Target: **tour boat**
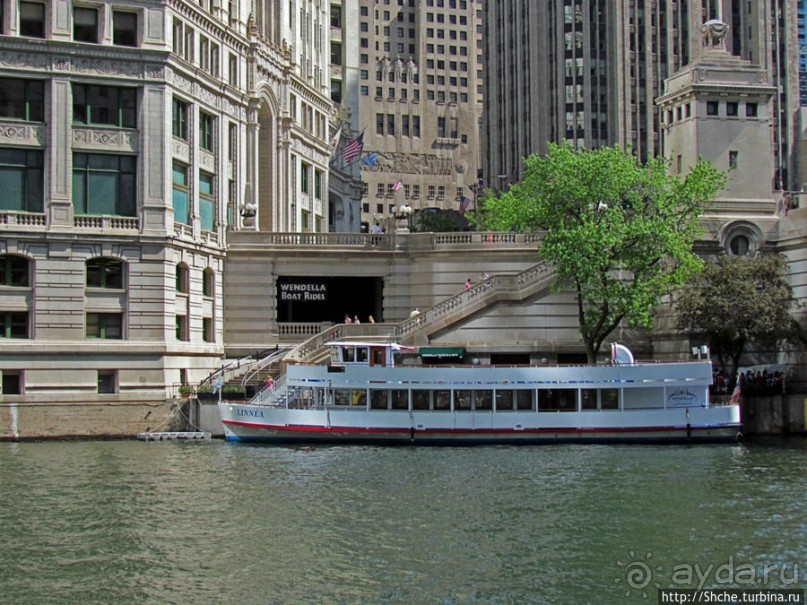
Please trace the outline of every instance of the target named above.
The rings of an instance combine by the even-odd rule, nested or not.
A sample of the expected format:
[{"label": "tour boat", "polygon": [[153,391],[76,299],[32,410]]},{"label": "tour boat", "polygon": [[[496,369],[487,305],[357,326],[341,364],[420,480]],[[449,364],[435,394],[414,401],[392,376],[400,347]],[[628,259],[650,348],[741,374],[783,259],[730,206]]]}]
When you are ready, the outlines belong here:
[{"label": "tour boat", "polygon": [[710,442],[737,441],[741,427],[739,405],[711,405],[709,395],[713,367],[709,360],[636,363],[628,347],[613,343],[609,363],[594,365],[424,365],[414,349],[393,342],[329,341],[330,364],[287,364],[285,374],[248,402],[220,401],[218,407],[227,441],[282,443],[357,443],[418,445],[529,444],[556,442]]}]

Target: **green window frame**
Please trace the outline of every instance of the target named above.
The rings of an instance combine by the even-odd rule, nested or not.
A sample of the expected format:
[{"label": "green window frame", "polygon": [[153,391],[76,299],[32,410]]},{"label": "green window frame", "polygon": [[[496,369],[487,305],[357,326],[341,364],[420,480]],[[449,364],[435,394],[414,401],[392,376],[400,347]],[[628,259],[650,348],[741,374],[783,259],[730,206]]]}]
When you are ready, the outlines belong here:
[{"label": "green window frame", "polygon": [[15,78],[0,78],[0,117],[7,119],[40,122],[44,121],[44,82],[39,80],[31,80]]},{"label": "green window frame", "polygon": [[44,155],[41,150],[30,150],[7,148],[0,148],[0,210],[23,212],[33,212],[40,213],[44,211],[44,174],[43,167]]},{"label": "green window frame", "polygon": [[172,133],[174,137],[188,141],[188,116],[189,104],[178,99],[174,98],[172,102]]},{"label": "green window frame", "polygon": [[213,175],[205,173],[199,173],[199,209],[201,228],[207,231],[213,231],[215,226],[215,202],[214,189],[215,179]]},{"label": "green window frame", "polygon": [[314,194],[316,199],[321,200],[322,198],[322,179],[323,173],[318,169],[314,169]]},{"label": "green window frame", "polygon": [[305,162],[301,162],[301,167],[300,176],[301,180],[300,183],[301,193],[309,193],[309,171],[310,165]]},{"label": "green window frame", "polygon": [[101,154],[73,153],[73,204],[75,213],[79,215],[99,215],[136,216],[136,156]]},{"label": "green window frame", "polygon": [[172,201],[173,205],[175,222],[189,224],[189,199],[188,176],[188,166],[174,162],[172,175],[173,189]]},{"label": "green window frame", "polygon": [[86,261],[86,287],[91,288],[123,289],[124,285],[124,263],[117,259],[99,257],[90,259]]},{"label": "green window frame", "polygon": [[190,271],[188,265],[181,263],[176,266],[175,285],[176,292],[185,294],[189,294],[189,281]]},{"label": "green window frame", "polygon": [[122,329],[123,325],[123,318],[121,313],[86,313],[86,338],[110,339],[119,340],[123,337]]},{"label": "green window frame", "polygon": [[27,339],[30,337],[29,332],[29,312],[25,311],[7,311],[5,312],[0,312],[0,338],[14,338]]},{"label": "green window frame", "polygon": [[125,128],[137,128],[137,89],[130,87],[121,87],[72,83],[73,103],[73,119],[74,123],[92,126],[99,126]]},{"label": "green window frame", "polygon": [[30,262],[26,257],[15,255],[2,255],[0,258],[0,286],[17,287],[29,287],[30,283],[29,275],[30,273]]},{"label": "green window frame", "polygon": [[202,112],[199,113],[199,144],[201,148],[209,151],[213,151],[214,139],[215,119],[213,115]]}]

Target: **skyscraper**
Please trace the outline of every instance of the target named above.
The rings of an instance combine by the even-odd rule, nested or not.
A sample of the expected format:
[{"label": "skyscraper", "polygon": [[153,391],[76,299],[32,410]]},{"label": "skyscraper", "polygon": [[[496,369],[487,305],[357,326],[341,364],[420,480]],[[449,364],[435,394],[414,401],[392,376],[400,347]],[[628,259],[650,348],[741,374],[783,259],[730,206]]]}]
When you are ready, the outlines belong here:
[{"label": "skyscraper", "polygon": [[[346,0],[331,4],[331,24],[341,24],[340,32],[331,35],[332,99],[350,109],[353,129],[364,134],[364,154],[375,153],[375,162],[360,163],[363,187],[361,214],[365,225],[390,218],[394,209],[406,205],[415,210],[428,207],[458,209],[463,197],[475,194],[468,188],[477,182],[479,165],[479,125],[482,109],[481,75],[483,70],[481,41],[482,3],[472,0]],[[394,187],[400,179],[401,188]]]},{"label": "skyscraper", "polygon": [[792,104],[797,103],[795,65],[796,0],[761,0],[757,2],[726,0],[554,0],[538,3],[525,0],[503,0],[488,3],[485,24],[487,94],[484,125],[484,172],[494,187],[519,176],[523,156],[545,152],[547,143],[566,141],[582,149],[611,144],[630,145],[641,160],[662,152],[660,113],[654,102],[663,93],[665,80],[692,60],[701,42],[701,25],[715,18],[729,24],[728,52],[760,65],[778,88],[773,128],[774,168],[771,182],[793,182],[796,163],[794,140],[797,131]]}]

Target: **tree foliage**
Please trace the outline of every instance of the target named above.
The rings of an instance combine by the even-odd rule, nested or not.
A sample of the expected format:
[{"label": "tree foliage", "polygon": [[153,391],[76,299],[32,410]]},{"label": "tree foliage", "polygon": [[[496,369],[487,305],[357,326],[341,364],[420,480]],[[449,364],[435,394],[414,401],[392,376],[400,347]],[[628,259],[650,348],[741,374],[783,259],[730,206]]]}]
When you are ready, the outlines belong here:
[{"label": "tree foliage", "polygon": [[724,369],[728,369],[732,377],[736,376],[741,358],[748,344],[753,343],[765,346],[774,346],[784,342],[796,342],[801,339],[801,332],[798,324],[789,312],[793,303],[793,293],[788,281],[788,263],[783,255],[764,255],[754,258],[722,256],[712,263],[708,263],[702,273],[682,290],[676,304],[679,315],[679,327],[702,336],[708,341],[713,356]]},{"label": "tree foliage", "polygon": [[659,157],[641,165],[629,150],[616,146],[580,152],[565,144],[550,146],[547,156],[532,155],[524,160],[523,179],[500,195],[486,197],[478,221],[481,228],[495,230],[546,231],[539,246],[539,257],[553,265],[557,276],[556,290],[572,289],[576,293],[579,325],[589,361],[594,362],[604,340],[624,320],[634,327],[650,328],[652,310],[661,297],[678,287],[701,268],[702,262],[692,251],[693,242],[699,234],[699,217],[705,205],[724,184],[724,175],[704,162],[698,162],[684,179],[668,174],[668,163]]}]

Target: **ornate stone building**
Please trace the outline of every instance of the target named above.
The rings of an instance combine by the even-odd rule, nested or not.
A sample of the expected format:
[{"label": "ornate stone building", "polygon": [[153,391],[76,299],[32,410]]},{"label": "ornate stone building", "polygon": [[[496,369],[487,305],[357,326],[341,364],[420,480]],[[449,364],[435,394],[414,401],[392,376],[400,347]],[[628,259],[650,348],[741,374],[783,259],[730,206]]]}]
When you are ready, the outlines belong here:
[{"label": "ornate stone building", "polygon": [[327,9],[319,0],[267,1],[255,7],[238,0],[95,2],[0,0],[0,320],[2,391],[4,404],[105,406],[110,418],[105,433],[128,433],[127,423],[148,424],[149,406],[163,403],[182,384],[199,382],[223,357],[223,274],[228,233],[233,230],[324,231],[327,225],[330,100],[327,75]]},{"label": "ornate stone building", "polygon": [[371,0],[339,0],[331,3],[331,95],[334,102],[349,109],[348,125],[357,133],[364,133],[364,155],[375,154],[376,163],[359,164],[363,186],[361,201],[361,218],[365,228],[375,222],[384,222],[394,214],[392,209],[407,205],[413,210],[428,208],[458,209],[463,197],[473,198],[479,170],[479,123],[481,119],[483,98],[482,87],[483,60],[481,47],[483,4],[477,0],[403,0],[379,2]]}]

